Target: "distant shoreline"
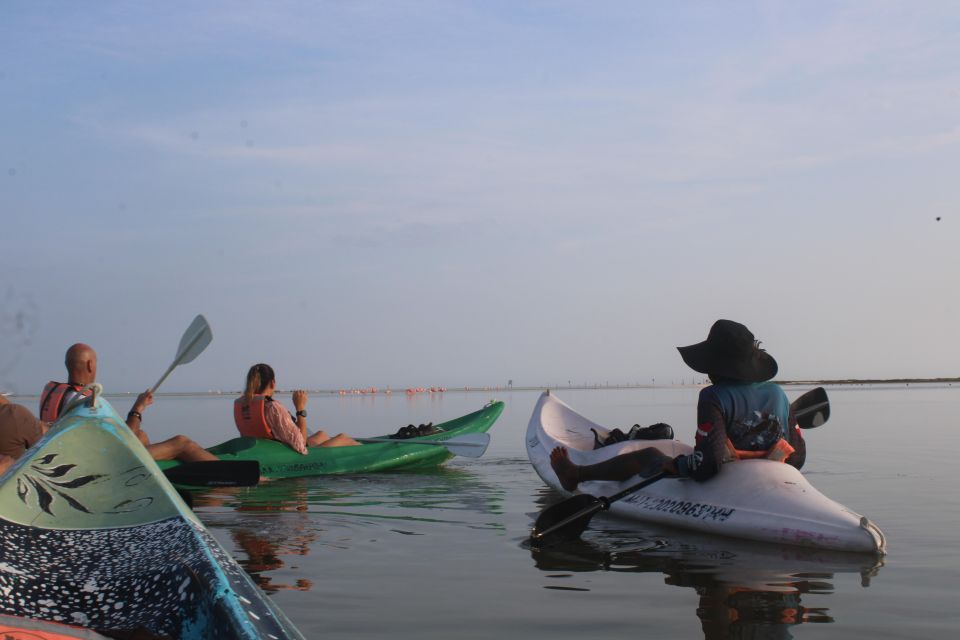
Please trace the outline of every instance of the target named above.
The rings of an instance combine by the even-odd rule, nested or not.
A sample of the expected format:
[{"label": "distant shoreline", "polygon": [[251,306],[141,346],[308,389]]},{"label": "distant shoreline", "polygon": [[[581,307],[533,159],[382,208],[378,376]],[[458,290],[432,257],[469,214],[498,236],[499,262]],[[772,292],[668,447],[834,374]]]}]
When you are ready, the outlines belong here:
[{"label": "distant shoreline", "polygon": [[[399,389],[368,391],[352,390],[342,393],[340,389],[306,389],[310,394],[342,397],[391,396],[405,396],[440,395],[444,393],[478,393],[524,391],[567,390],[598,390],[698,388],[705,386],[707,383],[692,382],[688,384],[620,384],[513,386],[449,387],[439,391],[426,390],[408,394],[405,388]],[[853,386],[876,385],[945,384],[960,383],[960,377],[943,378],[848,379],[798,380],[774,381],[781,386]],[[238,390],[209,390],[205,391],[173,392],[157,392],[155,396],[239,396],[242,392]],[[140,391],[123,391],[121,392],[107,392],[106,396],[117,397],[136,397]],[[7,397],[16,398],[37,398],[39,394],[11,394]],[[289,393],[293,390],[277,389],[279,393]]]}]

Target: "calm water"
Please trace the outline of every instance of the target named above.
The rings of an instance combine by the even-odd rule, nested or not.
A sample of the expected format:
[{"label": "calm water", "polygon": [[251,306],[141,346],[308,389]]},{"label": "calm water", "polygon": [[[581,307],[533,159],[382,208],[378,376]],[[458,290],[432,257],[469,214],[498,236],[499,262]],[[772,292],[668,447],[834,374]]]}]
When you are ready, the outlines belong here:
[{"label": "calm water", "polygon": [[[492,445],[481,460],[457,458],[436,472],[280,480],[249,489],[212,491],[197,498],[197,514],[309,638],[620,638],[630,636],[675,638],[949,638],[960,629],[956,584],[960,574],[960,500],[954,486],[955,453],[960,447],[960,433],[954,423],[960,412],[960,386],[912,386],[829,387],[832,412],[828,424],[806,432],[809,458],[804,472],[820,491],[874,520],[889,538],[889,554],[880,564],[865,556],[820,553],[700,537],[597,516],[580,543],[548,551],[532,551],[525,541],[536,512],[559,498],[538,479],[526,459],[522,438],[538,392],[497,393],[507,409],[492,430]],[[450,392],[433,396],[312,397],[310,425],[366,437],[391,432],[411,422],[443,421],[478,409],[491,395]],[[558,391],[558,396],[586,416],[610,426],[669,421],[682,439],[691,439],[696,389]],[[230,397],[160,397],[144,419],[154,440],[181,431],[208,446],[233,436]],[[121,413],[127,409],[127,399],[113,399]],[[791,399],[806,389],[789,389]]]}]

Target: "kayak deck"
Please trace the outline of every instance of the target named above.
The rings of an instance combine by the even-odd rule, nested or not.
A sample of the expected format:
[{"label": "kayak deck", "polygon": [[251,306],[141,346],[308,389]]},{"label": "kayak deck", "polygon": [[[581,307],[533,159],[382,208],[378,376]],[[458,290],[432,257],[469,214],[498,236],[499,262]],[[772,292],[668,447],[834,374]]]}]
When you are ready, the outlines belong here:
[{"label": "kayak deck", "polygon": [[[442,446],[416,444],[420,440],[438,442],[466,434],[483,433],[491,428],[504,409],[504,402],[493,401],[477,411],[435,426],[437,433],[412,440],[396,439],[389,442],[366,443],[359,446],[337,447],[311,447],[306,455],[301,455],[286,445],[277,441],[244,437],[235,438],[207,449],[222,460],[255,460],[259,462],[262,477],[281,478],[336,474],[352,474],[419,469],[435,467],[449,460],[454,455]],[[171,461],[163,461],[160,468],[168,468],[178,463]]]},{"label": "kayak deck", "polygon": [[[885,554],[886,541],[881,531],[869,520],[827,497],[814,488],[798,470],[787,464],[762,459],[732,462],[725,465],[721,473],[707,482],[696,482],[691,479],[665,478],[610,504],[610,511],[622,517],[742,539],[854,552]],[[596,463],[622,453],[652,446],[671,456],[689,453],[694,448],[677,440],[629,440],[593,451],[593,428],[604,434],[608,429],[591,422],[547,391],[538,401],[528,426],[526,443],[529,460],[545,483],[566,495],[572,495],[562,488],[550,464],[549,454],[557,445],[566,447],[572,461],[580,465]],[[624,482],[598,481],[580,483],[577,492],[598,496],[610,496],[636,483],[637,477]]]},{"label": "kayak deck", "polygon": [[258,639],[263,638],[298,639],[303,637],[256,586],[185,505],[141,445],[106,401],[99,397],[96,408],[77,408],[62,419],[0,479],[0,535],[5,543],[0,550],[0,614],[84,627],[106,635],[138,634],[142,637]]}]

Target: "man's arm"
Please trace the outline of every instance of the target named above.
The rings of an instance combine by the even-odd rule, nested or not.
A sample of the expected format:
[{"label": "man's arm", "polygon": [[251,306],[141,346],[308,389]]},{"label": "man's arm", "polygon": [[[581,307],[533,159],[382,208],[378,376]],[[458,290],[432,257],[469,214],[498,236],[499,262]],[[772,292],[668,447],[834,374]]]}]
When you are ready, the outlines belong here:
[{"label": "man's arm", "polygon": [[142,413],[147,407],[153,403],[153,395],[151,391],[147,390],[138,396],[126,419],[126,424],[137,437],[144,446],[148,446],[150,442],[148,437],[141,427],[142,423]]}]

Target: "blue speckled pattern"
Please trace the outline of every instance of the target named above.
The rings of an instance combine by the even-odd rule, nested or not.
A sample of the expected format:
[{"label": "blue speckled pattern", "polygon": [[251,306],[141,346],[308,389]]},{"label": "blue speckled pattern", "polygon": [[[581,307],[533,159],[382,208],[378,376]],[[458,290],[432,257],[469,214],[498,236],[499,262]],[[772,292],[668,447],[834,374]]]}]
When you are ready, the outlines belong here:
[{"label": "blue speckled pattern", "polygon": [[[43,530],[0,520],[3,551],[0,566],[0,613],[83,626],[102,631],[145,629],[156,635],[178,638],[284,638],[289,636],[258,596],[250,600],[244,572],[207,533],[179,517],[143,526],[100,530]],[[235,615],[243,616],[252,633],[238,633]]]}]

